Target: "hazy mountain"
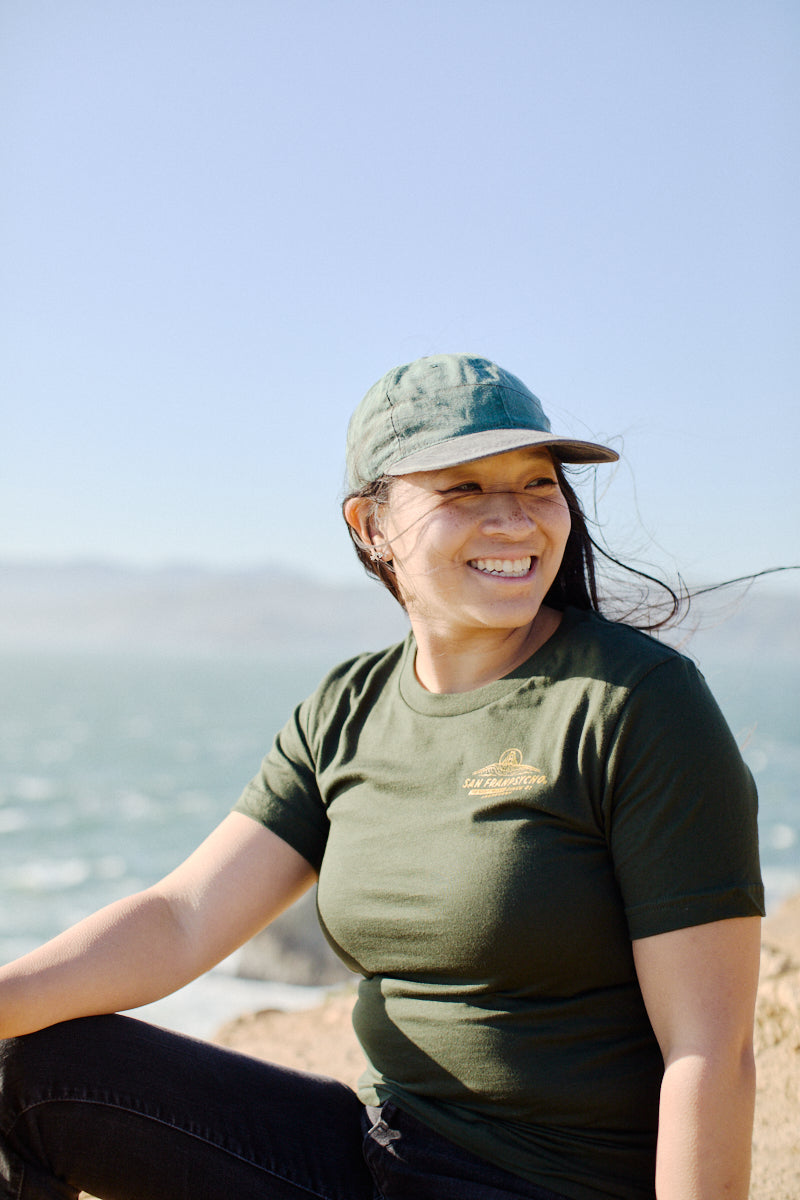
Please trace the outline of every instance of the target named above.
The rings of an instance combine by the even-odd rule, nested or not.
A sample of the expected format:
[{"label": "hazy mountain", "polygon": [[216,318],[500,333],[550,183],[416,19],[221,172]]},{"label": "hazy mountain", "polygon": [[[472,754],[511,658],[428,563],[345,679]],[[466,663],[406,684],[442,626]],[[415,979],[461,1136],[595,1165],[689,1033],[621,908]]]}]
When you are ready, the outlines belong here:
[{"label": "hazy mountain", "polygon": [[[208,653],[236,652],[297,655],[346,654],[387,644],[404,636],[408,624],[400,608],[380,586],[367,580],[352,586],[337,586],[271,567],[236,572],[190,567],[140,569],[101,563],[37,564],[0,564],[0,650],[113,650]],[[800,592],[774,592],[758,581],[746,592],[732,587],[695,602],[687,622],[667,637],[700,658],[800,662]]]},{"label": "hazy mountain", "polygon": [[328,651],[344,653],[381,646],[404,636],[408,625],[400,607],[375,583],[338,587],[268,567],[240,572],[181,567],[144,570],[99,563],[58,565],[0,564],[0,649],[64,649],[199,652],[256,652],[312,655]]}]

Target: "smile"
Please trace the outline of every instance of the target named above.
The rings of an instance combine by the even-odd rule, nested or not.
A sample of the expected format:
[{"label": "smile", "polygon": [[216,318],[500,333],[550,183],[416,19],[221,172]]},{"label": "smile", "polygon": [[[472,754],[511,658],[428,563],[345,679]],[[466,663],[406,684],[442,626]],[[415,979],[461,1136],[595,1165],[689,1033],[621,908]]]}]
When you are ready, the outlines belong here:
[{"label": "smile", "polygon": [[469,566],[483,573],[495,576],[516,578],[524,576],[530,571],[532,560],[530,556],[525,558],[512,560],[508,559],[482,559],[470,560]]}]

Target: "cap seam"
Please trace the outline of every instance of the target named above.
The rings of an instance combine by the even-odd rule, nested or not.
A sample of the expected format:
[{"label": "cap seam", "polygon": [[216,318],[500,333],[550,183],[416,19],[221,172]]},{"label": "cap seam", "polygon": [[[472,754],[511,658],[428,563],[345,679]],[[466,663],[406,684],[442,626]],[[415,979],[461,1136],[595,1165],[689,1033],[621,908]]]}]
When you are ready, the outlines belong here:
[{"label": "cap seam", "polygon": [[478,388],[488,388],[494,391],[509,391],[529,401],[532,394],[525,388],[516,388],[505,382],[498,382],[487,380],[483,380],[475,384],[461,383],[448,386],[438,386],[431,390],[436,394],[448,393],[463,390],[474,391]]},{"label": "cap seam", "polygon": [[390,390],[386,390],[386,397],[389,407],[389,412],[390,422],[395,444],[395,453],[402,452],[402,442],[394,421],[394,403]]}]

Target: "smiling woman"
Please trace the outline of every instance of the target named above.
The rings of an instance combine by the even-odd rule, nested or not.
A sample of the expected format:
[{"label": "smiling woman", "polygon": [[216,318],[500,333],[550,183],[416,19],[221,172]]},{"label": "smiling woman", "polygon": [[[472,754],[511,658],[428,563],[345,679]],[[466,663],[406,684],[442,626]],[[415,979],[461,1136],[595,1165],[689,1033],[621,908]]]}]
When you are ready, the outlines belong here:
[{"label": "smiling woman", "polygon": [[417,645],[416,671],[423,684],[435,691],[461,690],[457,665],[478,654],[483,666],[464,675],[465,691],[508,671],[530,656],[559,624],[555,611],[543,606],[560,568],[571,527],[568,504],[560,488],[555,463],[548,448],[525,447],[437,470],[421,471],[391,479],[383,501],[377,508],[371,500],[352,496],[345,504],[345,516],[362,545],[370,541],[394,572],[399,597],[413,623]]},{"label": "smiling woman", "polygon": [[[405,606],[411,628],[404,642],[336,666],[286,723],[231,813],[188,860],[147,891],[116,903],[0,973],[0,1033],[18,1036],[0,1046],[0,1175],[17,1196],[71,1195],[80,1187],[125,1200],[216,1196],[385,1200],[609,1200],[746,1200],[754,1089],[752,1034],[763,894],[757,853],[755,789],[732,736],[695,665],[639,630],[600,615],[591,538],[564,464],[611,462],[610,448],[554,434],[538,400],[517,378],[485,358],[442,354],[394,369],[370,389],[349,424],[346,517],[359,556]],[[211,967],[296,899],[317,879],[319,920],[332,947],[361,978],[353,1023],[368,1063],[356,1093],[332,1081],[284,1070],[107,1014],[149,1002]]]}]

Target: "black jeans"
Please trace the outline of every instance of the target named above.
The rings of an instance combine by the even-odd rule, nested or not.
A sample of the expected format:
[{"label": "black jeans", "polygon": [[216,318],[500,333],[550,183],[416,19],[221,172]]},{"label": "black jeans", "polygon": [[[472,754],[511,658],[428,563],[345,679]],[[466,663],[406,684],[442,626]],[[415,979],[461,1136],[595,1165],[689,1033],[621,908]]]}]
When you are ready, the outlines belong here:
[{"label": "black jeans", "polygon": [[109,1016],[68,1022],[32,1035],[0,1043],[0,1196],[22,1200],[74,1200],[81,1188],[109,1200],[388,1200],[564,1200],[463,1151],[391,1105],[366,1110],[348,1087],[331,1079],[288,1070],[125,1017]]}]

